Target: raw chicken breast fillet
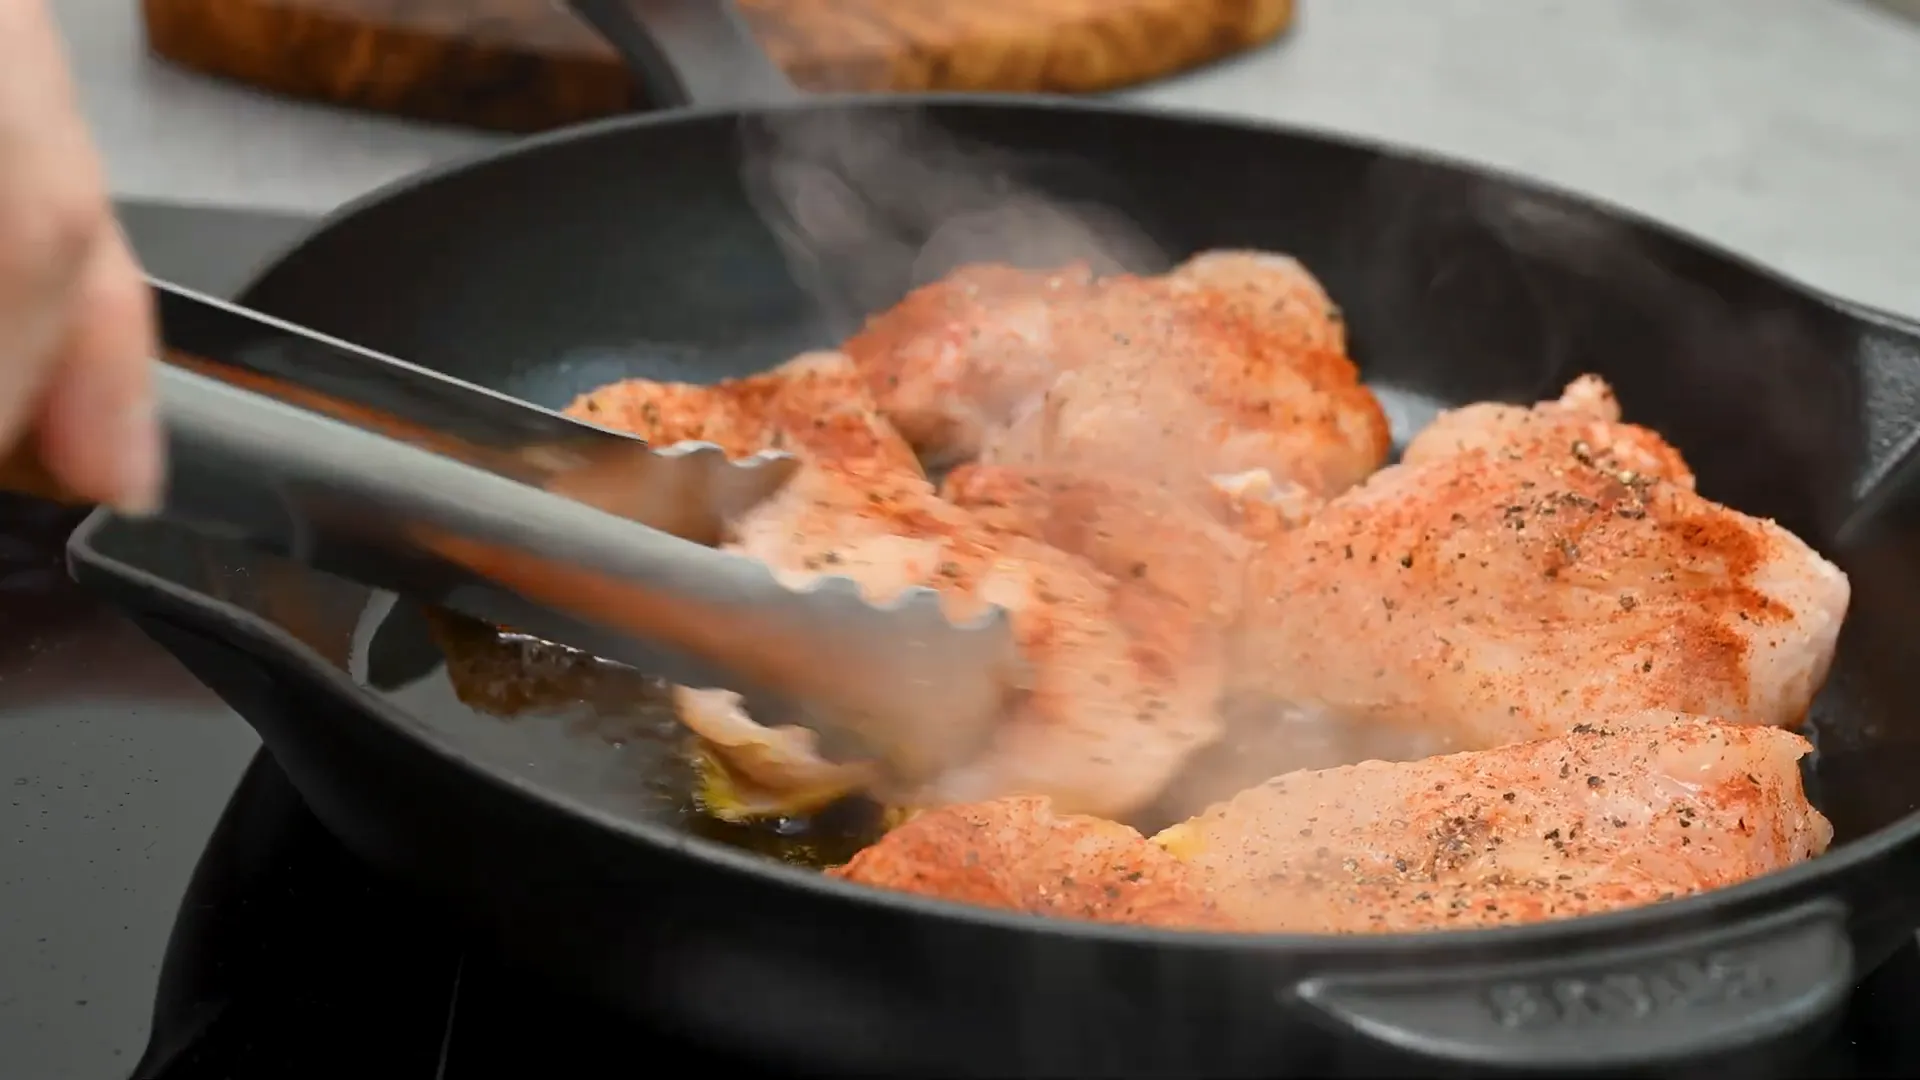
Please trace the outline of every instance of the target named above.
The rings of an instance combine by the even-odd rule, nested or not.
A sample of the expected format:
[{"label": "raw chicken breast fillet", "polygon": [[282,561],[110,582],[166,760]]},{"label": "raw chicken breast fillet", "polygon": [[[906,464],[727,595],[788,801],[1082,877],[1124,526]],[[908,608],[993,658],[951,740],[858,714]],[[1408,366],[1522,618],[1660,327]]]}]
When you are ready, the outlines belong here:
[{"label": "raw chicken breast fillet", "polygon": [[871,384],[878,404],[927,461],[945,465],[969,460],[1133,474],[1175,486],[1202,486],[1208,478],[1259,471],[1289,497],[1330,495],[1361,480],[1384,461],[1390,442],[1384,414],[1347,356],[1339,313],[1311,275],[1292,258],[1253,252],[1212,252],[1197,256],[1165,276],[1094,278],[1082,267],[1037,274],[998,266],[969,267],[917,291],[870,323],[844,346]]},{"label": "raw chicken breast fillet", "polygon": [[1222,912],[1237,926],[1258,931],[1327,933],[1440,929],[1522,923],[1616,910],[1728,885],[1817,856],[1831,842],[1832,825],[1806,801],[1797,762],[1811,747],[1801,736],[1778,729],[1666,714],[1640,714],[1554,738],[1406,763],[1378,762],[1282,775],[1155,837],[1190,866]]},{"label": "raw chicken breast fillet", "polygon": [[[848,767],[859,762],[834,761],[804,729],[760,727],[730,692],[685,688],[675,691],[681,717],[752,792],[746,813],[803,812],[863,784],[879,799],[920,807],[1021,794],[1050,795],[1064,810],[1120,816],[1150,801],[1190,754],[1217,736],[1225,620],[1132,573],[1112,556],[1096,562],[1051,546],[1044,521],[1028,527],[1005,512],[987,518],[938,497],[898,435],[875,411],[860,376],[840,354],[811,354],[766,374],[704,387],[632,381],[601,389],[575,403],[571,411],[663,444],[687,438],[716,442],[736,457],[774,448],[793,452],[804,464],[780,491],[730,524],[724,546],[763,561],[795,587],[824,575],[851,577],[875,603],[919,584],[939,590],[951,618],[966,618],[995,603],[1009,610],[1017,645],[1033,671],[1030,685],[1009,695],[1007,716],[981,755],[939,775]],[[1132,502],[1112,505],[1116,527],[1130,528]],[[898,741],[909,750],[923,733],[903,733]]]},{"label": "raw chicken breast fillet", "polygon": [[1055,815],[1043,799],[1008,799],[925,812],[858,853],[837,875],[866,884],[1011,910],[1194,929],[1316,933],[1367,933],[1508,925],[1623,909],[1725,886],[1817,856],[1831,841],[1832,827],[1805,799],[1796,761],[1811,748],[1803,738],[1781,730],[1680,715],[1647,713],[1554,738],[1408,763],[1372,762],[1276,777],[1148,840],[1121,824]]},{"label": "raw chicken breast fillet", "polygon": [[1046,798],[1012,797],[979,804],[947,807],[922,812],[829,874],[868,885],[1001,909],[1106,922],[1188,928],[1231,929],[1182,863],[1126,825],[1092,817],[1057,814]]},{"label": "raw chicken breast fillet", "polygon": [[1486,748],[1563,733],[1574,723],[1649,709],[1683,711],[1788,727],[1801,722],[1830,665],[1850,594],[1846,576],[1791,532],[1701,497],[1677,451],[1648,429],[1623,423],[1606,384],[1586,376],[1560,400],[1531,408],[1477,404],[1443,416],[1412,442],[1403,461],[1331,501],[1299,528],[1278,534],[1253,557],[1233,679],[1238,691],[1267,701],[1273,731],[1298,731],[1302,756],[1289,760],[1282,738],[1270,771],[1361,759],[1358,742],[1378,739],[1382,726],[1403,735],[1402,759],[1450,750]]}]

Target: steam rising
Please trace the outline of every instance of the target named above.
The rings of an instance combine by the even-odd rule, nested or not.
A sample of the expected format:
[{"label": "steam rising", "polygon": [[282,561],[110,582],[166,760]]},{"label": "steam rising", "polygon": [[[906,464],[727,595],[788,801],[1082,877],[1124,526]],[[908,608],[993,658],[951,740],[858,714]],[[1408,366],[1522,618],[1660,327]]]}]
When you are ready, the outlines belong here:
[{"label": "steam rising", "polygon": [[793,273],[838,332],[851,332],[869,314],[887,308],[913,287],[935,280],[964,263],[992,261],[1039,269],[1084,259],[1099,273],[1164,266],[1165,254],[1133,223],[1104,207],[1052,198],[1019,180],[1020,163],[993,148],[967,143],[915,114],[822,111],[771,114],[744,128],[744,177],[753,203],[779,239]]},{"label": "steam rising", "polygon": [[[1861,391],[1850,369],[1832,361],[1852,348],[1841,326],[1806,297],[1652,227],[1560,196],[1421,162],[1387,158],[1372,165],[1336,249],[1317,265],[1350,315],[1371,384],[1386,397],[1527,402],[1553,396],[1572,378],[1587,371],[1603,376],[1621,397],[1627,420],[1659,430],[1674,441],[1700,478],[1704,493],[1754,514],[1773,517],[1816,541],[1833,533],[1856,467],[1822,435],[1854,422]],[[1823,476],[1806,490],[1832,494],[1819,506],[1751,464],[1758,431],[1786,467]]]}]

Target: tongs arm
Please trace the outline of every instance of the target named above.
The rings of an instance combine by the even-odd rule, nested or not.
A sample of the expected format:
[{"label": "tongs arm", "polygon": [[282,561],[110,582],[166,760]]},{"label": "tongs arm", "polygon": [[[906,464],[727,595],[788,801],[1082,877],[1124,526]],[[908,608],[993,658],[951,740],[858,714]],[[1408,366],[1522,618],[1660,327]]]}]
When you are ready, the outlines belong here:
[{"label": "tongs arm", "polygon": [[[1003,611],[995,610],[971,626],[950,624],[931,590],[918,590],[886,607],[870,605],[847,578],[829,578],[808,589],[791,589],[758,562],[711,547],[722,522],[778,488],[795,465],[784,458],[732,464],[715,448],[654,451],[644,443],[157,282],[167,358],[154,371],[160,413],[169,437],[170,476],[163,514],[201,531],[294,558],[318,569],[560,642],[682,682],[773,694],[805,706],[816,724],[851,739],[903,777],[920,778],[964,760],[978,749],[1022,672]],[[51,480],[17,454],[2,481],[44,494]]]}]

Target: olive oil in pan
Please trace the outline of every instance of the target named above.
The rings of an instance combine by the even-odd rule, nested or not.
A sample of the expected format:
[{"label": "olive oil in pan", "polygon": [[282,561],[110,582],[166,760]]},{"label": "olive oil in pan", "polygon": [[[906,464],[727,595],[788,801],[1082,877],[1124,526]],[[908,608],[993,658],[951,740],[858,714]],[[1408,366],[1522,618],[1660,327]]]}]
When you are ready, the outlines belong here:
[{"label": "olive oil in pan", "polygon": [[355,681],[398,707],[415,722],[492,767],[616,815],[668,825],[702,838],[815,869],[842,863],[883,832],[881,808],[862,800],[846,800],[814,815],[739,824],[720,820],[699,805],[701,779],[693,740],[674,714],[666,682],[565,646],[498,629],[468,618],[376,593],[355,636],[351,670]]}]

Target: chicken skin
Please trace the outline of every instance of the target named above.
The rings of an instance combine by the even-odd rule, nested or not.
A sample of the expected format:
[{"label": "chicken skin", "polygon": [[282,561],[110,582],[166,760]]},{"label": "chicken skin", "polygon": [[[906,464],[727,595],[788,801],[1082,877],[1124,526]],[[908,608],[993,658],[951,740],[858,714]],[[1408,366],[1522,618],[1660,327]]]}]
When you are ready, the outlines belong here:
[{"label": "chicken skin", "polygon": [[1384,415],[1347,356],[1338,313],[1312,276],[1290,258],[1247,252],[1212,252],[1159,277],[1115,276],[1095,281],[1080,267],[1039,275],[1000,267],[970,268],[919,290],[846,343],[846,350],[867,377],[883,413],[893,420],[925,460],[945,465],[976,458],[990,463],[1123,473],[1181,487],[1202,486],[1212,477],[1263,471],[1273,486],[1323,497],[1357,483],[1384,462],[1390,443]]},{"label": "chicken skin", "polygon": [[1362,759],[1347,740],[1378,740],[1382,726],[1406,737],[1403,759],[1452,750],[1485,748],[1564,733],[1572,723],[1653,709],[1716,715],[1740,722],[1791,726],[1801,721],[1831,662],[1850,591],[1845,575],[1787,530],[1701,498],[1677,452],[1651,431],[1624,423],[1604,383],[1590,377],[1576,382],[1561,400],[1531,408],[1479,404],[1444,416],[1413,441],[1402,462],[1330,502],[1301,527],[1279,535],[1252,560],[1234,678],[1237,689],[1268,701],[1276,727],[1297,729],[1316,756],[1290,761],[1281,745],[1270,770]]}]

